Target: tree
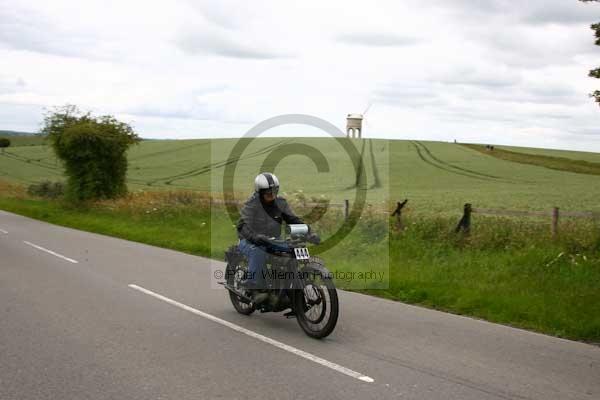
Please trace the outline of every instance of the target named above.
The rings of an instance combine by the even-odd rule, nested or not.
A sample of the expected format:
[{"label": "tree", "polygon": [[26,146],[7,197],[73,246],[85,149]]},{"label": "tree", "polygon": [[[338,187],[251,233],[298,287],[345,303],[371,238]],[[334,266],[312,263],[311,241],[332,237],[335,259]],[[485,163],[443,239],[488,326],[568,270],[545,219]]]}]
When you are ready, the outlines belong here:
[{"label": "tree", "polygon": [[94,117],[89,113],[82,113],[76,106],[67,105],[55,109],[44,116],[44,121],[41,133],[47,136],[56,155],[63,162],[68,179],[66,195],[68,199],[77,202],[96,199],[109,198],[114,198],[125,194],[127,190],[125,179],[128,166],[126,152],[131,145],[138,142],[139,138],[128,124],[120,122],[110,115]]},{"label": "tree", "polygon": [[4,152],[4,148],[9,147],[11,143],[9,139],[7,138],[0,138],[0,148],[2,148]]},{"label": "tree", "polygon": [[[595,32],[595,38],[596,36],[595,44],[600,46],[600,22],[591,25],[591,29]],[[589,76],[595,78],[600,79],[600,67],[589,71]],[[600,104],[600,90],[595,90],[590,96],[595,98],[595,101]],[[597,2],[600,0],[578,0],[584,2]]]}]

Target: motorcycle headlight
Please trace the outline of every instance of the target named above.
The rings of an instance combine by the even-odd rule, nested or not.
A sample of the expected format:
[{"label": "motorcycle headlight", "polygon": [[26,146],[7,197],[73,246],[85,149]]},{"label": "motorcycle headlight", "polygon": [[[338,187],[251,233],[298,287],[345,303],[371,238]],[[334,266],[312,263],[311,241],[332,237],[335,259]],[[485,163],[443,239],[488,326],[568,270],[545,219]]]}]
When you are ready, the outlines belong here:
[{"label": "motorcycle headlight", "polygon": [[307,224],[289,224],[291,225],[287,225],[286,230],[287,233],[292,236],[305,236],[309,233],[309,228]]}]

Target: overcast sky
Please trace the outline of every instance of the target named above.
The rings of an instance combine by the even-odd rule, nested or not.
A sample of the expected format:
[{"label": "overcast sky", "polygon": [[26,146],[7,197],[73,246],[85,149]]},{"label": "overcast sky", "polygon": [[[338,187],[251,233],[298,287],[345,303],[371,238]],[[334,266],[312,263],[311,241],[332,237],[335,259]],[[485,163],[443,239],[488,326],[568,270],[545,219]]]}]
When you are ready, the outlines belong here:
[{"label": "overcast sky", "polygon": [[[600,4],[587,4],[572,0],[503,0],[301,1],[126,1],[58,1],[0,0],[0,129],[38,130],[44,108],[69,103],[100,114],[110,113],[132,124],[141,136],[151,138],[194,138],[240,136],[261,120],[285,113],[304,113],[324,118],[344,130],[346,113],[361,112],[372,102],[366,117],[365,137],[475,142],[600,151],[600,108],[586,95],[600,86],[600,81],[587,77],[588,70],[600,66],[600,47],[596,46],[589,24],[600,21]],[[312,129],[292,126],[274,130],[272,134],[316,134]]]}]

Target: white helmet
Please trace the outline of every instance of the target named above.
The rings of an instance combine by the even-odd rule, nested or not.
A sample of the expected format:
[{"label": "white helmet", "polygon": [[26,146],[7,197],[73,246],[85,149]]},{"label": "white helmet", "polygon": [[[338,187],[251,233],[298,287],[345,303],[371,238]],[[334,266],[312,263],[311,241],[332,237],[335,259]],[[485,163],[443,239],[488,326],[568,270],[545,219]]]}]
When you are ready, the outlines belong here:
[{"label": "white helmet", "polygon": [[255,186],[255,191],[258,192],[262,191],[271,190],[275,193],[277,193],[279,186],[279,181],[277,177],[273,174],[268,172],[265,172],[257,175],[254,182]]}]

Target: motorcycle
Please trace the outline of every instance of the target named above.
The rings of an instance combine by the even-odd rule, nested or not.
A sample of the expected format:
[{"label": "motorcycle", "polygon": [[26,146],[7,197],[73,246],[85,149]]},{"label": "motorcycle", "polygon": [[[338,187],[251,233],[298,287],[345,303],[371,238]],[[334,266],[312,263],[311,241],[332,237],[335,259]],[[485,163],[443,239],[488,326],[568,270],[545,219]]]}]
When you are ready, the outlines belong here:
[{"label": "motorcycle", "polygon": [[254,304],[251,297],[251,292],[245,289],[241,283],[248,275],[248,261],[235,244],[225,252],[226,270],[225,275],[226,281],[222,283],[229,292],[230,299],[237,312],[248,316],[258,309],[261,313],[268,312],[281,312],[290,309],[284,316],[291,318],[295,317],[303,330],[308,336],[319,339],[328,336],[335,328],[339,313],[339,306],[337,292],[330,273],[320,258],[310,256],[307,246],[313,236],[309,234],[308,226],[304,224],[291,224],[286,229],[287,236],[281,240],[272,240],[267,247],[267,259],[263,274],[265,281],[265,288],[261,290],[269,294],[268,299],[260,304]]}]

